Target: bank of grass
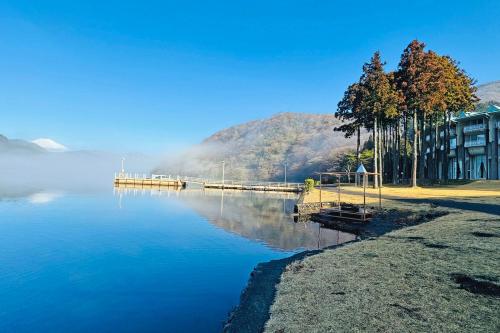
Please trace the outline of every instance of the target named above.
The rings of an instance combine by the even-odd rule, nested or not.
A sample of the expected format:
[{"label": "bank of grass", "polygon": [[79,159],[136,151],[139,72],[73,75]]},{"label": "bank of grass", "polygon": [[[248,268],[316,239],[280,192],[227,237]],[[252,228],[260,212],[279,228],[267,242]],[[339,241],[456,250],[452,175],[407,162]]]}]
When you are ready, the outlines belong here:
[{"label": "bank of grass", "polygon": [[[341,332],[345,331],[416,332],[496,332],[500,331],[500,216],[450,208],[450,213],[431,222],[395,231],[377,238],[354,243],[334,250],[329,250],[290,264],[282,274],[265,332]],[[471,201],[474,195],[499,205],[500,192],[494,190],[473,188],[469,194],[462,197]],[[387,199],[386,206],[396,206],[402,204]],[[477,192],[494,192],[481,196]],[[418,205],[411,205],[416,210]]]}]

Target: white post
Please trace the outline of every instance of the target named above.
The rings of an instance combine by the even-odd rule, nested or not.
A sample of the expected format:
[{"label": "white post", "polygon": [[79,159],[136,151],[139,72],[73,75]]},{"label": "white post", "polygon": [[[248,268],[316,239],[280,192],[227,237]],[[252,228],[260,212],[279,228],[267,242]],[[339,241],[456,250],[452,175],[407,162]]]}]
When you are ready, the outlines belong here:
[{"label": "white post", "polygon": [[121,172],[124,173],[124,162],[125,158],[122,158],[121,165]]}]

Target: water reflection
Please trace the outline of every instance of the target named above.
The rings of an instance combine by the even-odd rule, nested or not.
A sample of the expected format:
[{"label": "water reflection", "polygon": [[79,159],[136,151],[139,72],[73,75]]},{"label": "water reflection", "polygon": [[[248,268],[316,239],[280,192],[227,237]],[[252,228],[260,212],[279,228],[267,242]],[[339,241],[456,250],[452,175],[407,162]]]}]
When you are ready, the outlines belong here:
[{"label": "water reflection", "polygon": [[6,187],[2,189],[0,185],[0,201],[21,201],[26,200],[32,204],[46,204],[52,202],[57,199],[63,196],[64,194],[62,191],[42,190],[34,188]]},{"label": "water reflection", "polygon": [[31,194],[28,198],[29,202],[35,204],[46,204],[51,202],[63,196],[63,192],[39,192],[37,193]]},{"label": "water reflection", "polygon": [[355,239],[355,235],[340,231],[324,228],[320,224],[312,222],[294,222],[292,214],[298,195],[291,193],[261,192],[239,191],[207,189],[194,189],[178,190],[166,188],[142,188],[120,187],[115,189],[115,194],[118,198],[118,206],[123,207],[123,196],[137,196],[150,195],[156,197],[163,197],[167,200],[176,200],[191,209],[214,225],[227,231],[249,239],[261,242],[272,248],[288,251],[302,249],[318,249],[347,242]]},{"label": "water reflection", "polygon": [[354,239],[352,235],[322,228],[316,223],[295,223],[291,214],[297,197],[291,194],[242,192],[198,189],[160,191],[156,189],[116,188],[113,197],[109,191],[95,193],[70,191],[61,192],[37,189],[14,189],[0,191],[0,242],[2,246],[0,272],[0,332],[91,332],[102,331],[125,332],[219,332],[228,312],[235,306],[252,270],[258,263],[284,258],[301,249],[314,249]]}]

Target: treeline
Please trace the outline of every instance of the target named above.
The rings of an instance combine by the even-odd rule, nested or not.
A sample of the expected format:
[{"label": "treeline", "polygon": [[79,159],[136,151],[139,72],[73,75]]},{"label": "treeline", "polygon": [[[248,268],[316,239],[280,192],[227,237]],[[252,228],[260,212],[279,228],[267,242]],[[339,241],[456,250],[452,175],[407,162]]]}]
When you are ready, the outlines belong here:
[{"label": "treeline", "polygon": [[[345,92],[342,100],[338,104],[336,116],[346,123],[334,129],[344,132],[346,137],[357,136],[356,158],[358,163],[361,159],[361,148],[360,136],[362,129],[370,130],[373,140],[373,172],[381,174],[374,179],[374,187],[385,182],[400,183],[408,182],[413,186],[417,186],[417,176],[422,181],[425,176],[424,170],[427,165],[427,178],[437,179],[439,172],[437,147],[440,128],[444,128],[444,157],[442,173],[446,180],[448,176],[448,157],[450,149],[449,144],[451,117],[459,112],[472,110],[478,99],[475,95],[475,81],[460,67],[458,62],[448,56],[442,56],[432,51],[426,51],[424,43],[414,40],[404,49],[396,71],[386,72],[379,52],[375,52],[369,63],[364,63],[359,81],[350,85]],[[426,151],[425,136],[430,133],[430,151],[426,161]]]}]

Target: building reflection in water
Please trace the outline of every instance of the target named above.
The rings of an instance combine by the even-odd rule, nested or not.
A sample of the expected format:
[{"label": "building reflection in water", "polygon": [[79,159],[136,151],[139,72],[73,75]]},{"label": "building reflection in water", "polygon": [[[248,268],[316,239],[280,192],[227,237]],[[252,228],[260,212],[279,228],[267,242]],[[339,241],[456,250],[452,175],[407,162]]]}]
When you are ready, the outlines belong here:
[{"label": "building reflection in water", "polygon": [[229,232],[239,235],[248,239],[261,242],[270,247],[281,250],[290,251],[305,249],[318,249],[354,240],[357,236],[342,231],[324,228],[320,224],[313,222],[294,222],[293,211],[298,195],[291,193],[261,192],[203,189],[186,189],[182,190],[167,188],[140,188],[118,187],[114,189],[114,193],[118,198],[118,203],[121,208],[123,196],[139,196],[149,195],[163,200],[175,200],[191,209],[215,226]]}]

